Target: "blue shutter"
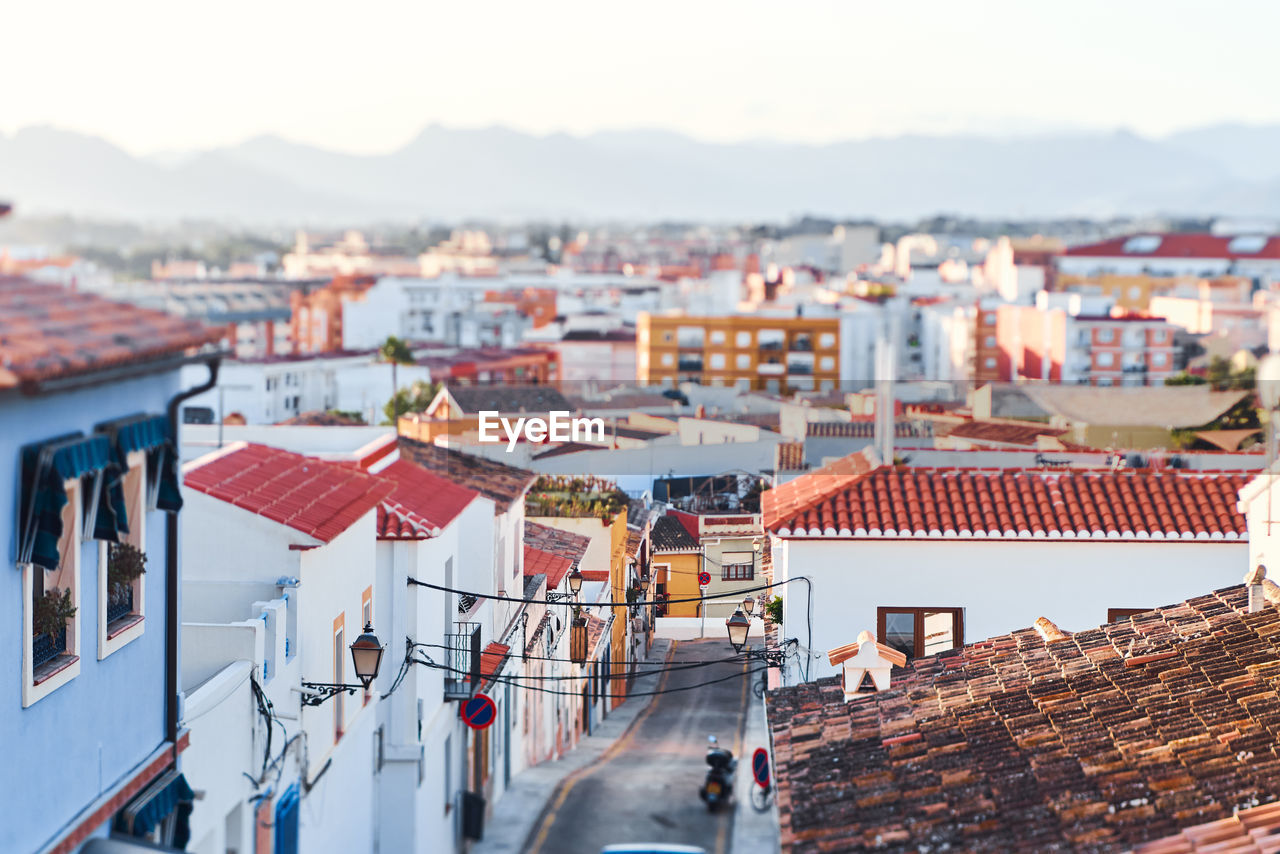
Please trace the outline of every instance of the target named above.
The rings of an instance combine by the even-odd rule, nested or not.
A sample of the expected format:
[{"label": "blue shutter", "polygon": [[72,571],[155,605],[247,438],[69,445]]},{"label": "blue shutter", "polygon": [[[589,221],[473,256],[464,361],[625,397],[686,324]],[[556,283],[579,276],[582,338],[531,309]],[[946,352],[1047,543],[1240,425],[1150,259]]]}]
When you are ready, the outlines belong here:
[{"label": "blue shutter", "polygon": [[275,807],[275,826],[273,854],[299,854],[299,813],[300,805],[298,788],[296,784],[289,787],[281,796]]}]

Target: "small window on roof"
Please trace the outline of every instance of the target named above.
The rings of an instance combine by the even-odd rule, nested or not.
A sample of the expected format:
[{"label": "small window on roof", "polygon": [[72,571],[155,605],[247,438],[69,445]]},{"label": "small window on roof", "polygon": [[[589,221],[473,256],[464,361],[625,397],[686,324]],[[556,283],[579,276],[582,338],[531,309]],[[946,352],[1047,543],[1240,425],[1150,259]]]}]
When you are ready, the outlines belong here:
[{"label": "small window on roof", "polygon": [[1156,251],[1160,246],[1162,241],[1162,237],[1158,235],[1140,235],[1129,238],[1123,245],[1123,252],[1133,254],[1144,254]]},{"label": "small window on roof", "polygon": [[1264,235],[1242,235],[1231,238],[1227,248],[1229,252],[1239,254],[1252,254],[1260,252],[1266,244],[1268,237]]}]

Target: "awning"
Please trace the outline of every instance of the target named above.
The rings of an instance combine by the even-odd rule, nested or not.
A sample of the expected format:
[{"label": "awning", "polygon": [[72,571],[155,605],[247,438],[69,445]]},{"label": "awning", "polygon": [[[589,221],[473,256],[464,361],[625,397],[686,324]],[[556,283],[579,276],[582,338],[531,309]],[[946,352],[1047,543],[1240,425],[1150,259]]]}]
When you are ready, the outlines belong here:
[{"label": "awning", "polygon": [[117,830],[136,837],[143,837],[149,834],[168,817],[176,812],[180,826],[174,830],[173,844],[180,849],[185,847],[190,828],[185,826],[195,794],[181,773],[176,771],[169,771],[149,786],[128,806],[117,815]]},{"label": "awning", "polygon": [[[64,481],[102,473],[114,465],[108,441],[101,435],[88,437],[75,432],[44,443],[25,446],[21,451],[22,467],[22,491],[19,508],[19,530],[18,563],[34,563],[46,569],[56,569],[59,562],[57,546],[62,533],[62,511],[68,501]],[[97,490],[86,490],[86,501],[91,511],[98,505]]]},{"label": "awning", "polygon": [[[183,505],[178,483],[177,460],[167,418],[161,415],[139,414],[97,425],[95,430],[106,435],[111,444],[113,453],[122,473],[127,470],[127,454],[138,451],[146,452],[148,465],[148,505],[169,512],[177,512]],[[123,518],[123,492],[112,485],[108,503],[116,514]],[[127,532],[127,523],[117,531]],[[120,504],[116,508],[117,491]],[[105,535],[102,539],[117,539]]]}]

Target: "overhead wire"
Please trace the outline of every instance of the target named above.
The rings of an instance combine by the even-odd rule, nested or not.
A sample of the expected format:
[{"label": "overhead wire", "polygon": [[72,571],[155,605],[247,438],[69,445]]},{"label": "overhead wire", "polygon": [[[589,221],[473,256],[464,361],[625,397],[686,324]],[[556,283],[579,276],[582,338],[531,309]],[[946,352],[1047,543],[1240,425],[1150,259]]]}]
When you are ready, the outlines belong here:
[{"label": "overhead wire", "polygon": [[[638,607],[650,605],[666,606],[690,602],[702,602],[709,600],[738,598],[747,593],[768,590],[801,579],[808,580],[804,575],[765,584],[736,589],[728,592],[706,594],[694,597],[668,598],[660,600],[612,601],[604,601],[576,603],[583,607]],[[468,591],[432,583],[409,577],[407,583],[443,592],[469,597],[522,604],[568,605],[575,604],[564,600],[554,601],[547,599],[528,599],[496,594]]]}]

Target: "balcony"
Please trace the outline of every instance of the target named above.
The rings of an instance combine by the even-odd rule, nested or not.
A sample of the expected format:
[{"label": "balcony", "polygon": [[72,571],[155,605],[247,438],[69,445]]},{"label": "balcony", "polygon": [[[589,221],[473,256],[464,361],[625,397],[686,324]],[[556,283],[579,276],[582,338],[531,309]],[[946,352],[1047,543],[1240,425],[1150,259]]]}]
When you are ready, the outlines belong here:
[{"label": "balcony", "polygon": [[762,363],[757,366],[757,370],[760,375],[765,375],[780,376],[786,373],[786,366],[780,363],[771,362],[769,363]]},{"label": "balcony", "polygon": [[456,624],[457,632],[445,634],[444,662],[445,666],[444,700],[464,700],[470,698],[479,685],[481,657],[481,628],[479,623],[460,622]]},{"label": "balcony", "polygon": [[66,639],[66,631],[65,629],[57,635],[43,634],[35,635],[32,640],[32,666],[34,670],[66,651],[67,646]]},{"label": "balcony", "polygon": [[701,372],[703,369],[703,358],[700,356],[688,356],[681,354],[678,360],[678,370],[683,371],[694,371]]},{"label": "balcony", "polygon": [[806,337],[794,339],[789,346],[790,352],[800,352],[805,353],[812,352],[814,348],[811,340]]}]

